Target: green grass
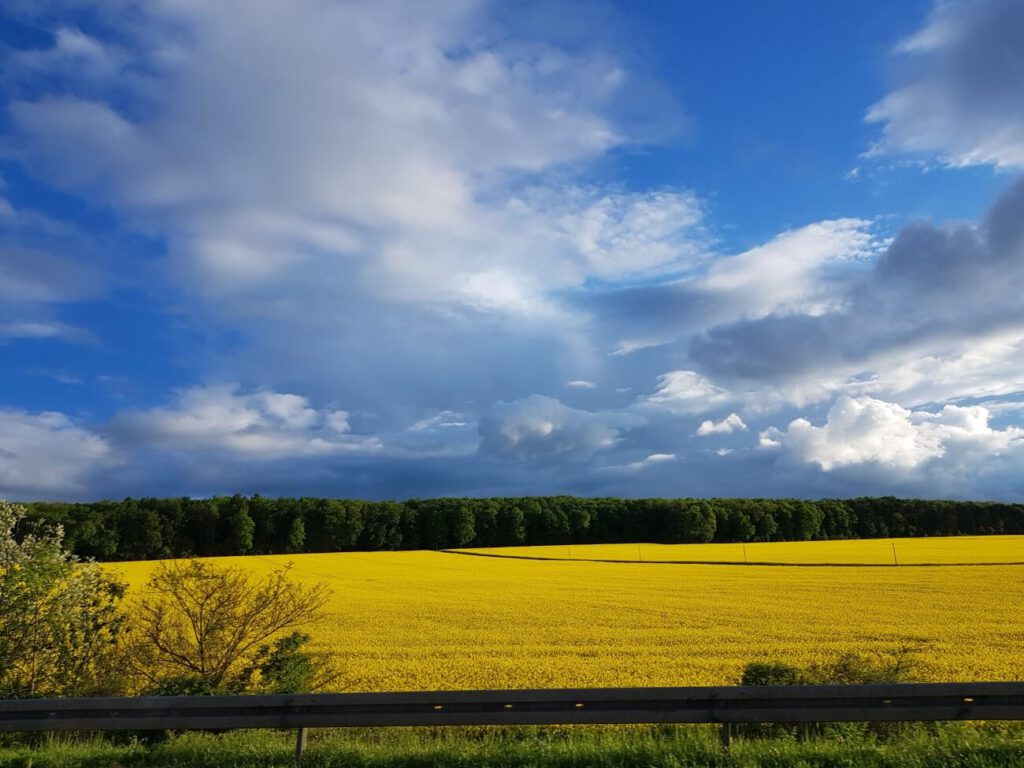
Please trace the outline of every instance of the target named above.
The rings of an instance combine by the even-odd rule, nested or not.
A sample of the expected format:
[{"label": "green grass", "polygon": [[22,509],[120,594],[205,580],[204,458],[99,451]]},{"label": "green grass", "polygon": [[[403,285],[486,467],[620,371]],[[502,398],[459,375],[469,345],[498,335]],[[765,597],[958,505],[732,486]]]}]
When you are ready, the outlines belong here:
[{"label": "green grass", "polygon": [[[898,735],[879,740],[860,726],[833,728],[827,736],[799,740],[792,737],[735,739],[728,754],[721,749],[717,731],[707,726],[661,727],[495,728],[339,730],[312,731],[303,765],[307,768],[347,767],[383,768],[440,766],[510,768],[533,766],[564,768],[572,766],[634,766],[641,768],[716,766],[723,768],[978,768],[1024,766],[1024,726],[951,724],[938,726],[908,726]],[[124,739],[49,737],[0,741],[0,766],[15,768],[222,768],[269,768],[294,765],[294,733],[275,731],[238,731],[223,734],[187,733],[149,742]]]}]

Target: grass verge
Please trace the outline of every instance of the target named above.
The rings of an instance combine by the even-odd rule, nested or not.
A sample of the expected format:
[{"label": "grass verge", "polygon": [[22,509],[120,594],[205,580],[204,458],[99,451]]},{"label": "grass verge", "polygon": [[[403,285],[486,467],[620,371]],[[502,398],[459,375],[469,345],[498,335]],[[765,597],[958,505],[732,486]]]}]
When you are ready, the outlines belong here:
[{"label": "grass verge", "polygon": [[[908,725],[898,734],[881,740],[861,726],[838,726],[825,735],[801,740],[790,736],[734,740],[728,753],[722,750],[716,729],[705,726],[638,727],[399,729],[311,731],[303,768],[488,767],[499,768],[603,766],[657,768],[723,767],[732,768],[999,768],[1024,765],[1024,726],[1013,724]],[[119,743],[103,737],[39,737],[29,740],[0,742],[0,766],[6,768],[267,768],[294,765],[294,733],[279,731],[237,731],[219,734],[190,732],[150,741],[123,738]]]}]

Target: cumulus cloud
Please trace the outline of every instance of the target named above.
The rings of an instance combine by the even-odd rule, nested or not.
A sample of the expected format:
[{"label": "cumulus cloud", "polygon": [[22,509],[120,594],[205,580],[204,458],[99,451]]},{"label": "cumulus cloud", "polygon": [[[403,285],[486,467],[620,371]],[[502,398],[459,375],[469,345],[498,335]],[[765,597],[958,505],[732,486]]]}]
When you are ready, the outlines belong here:
[{"label": "cumulus cloud", "polygon": [[612,337],[609,354],[616,358],[633,355],[644,350],[663,349],[711,328],[769,317],[819,315],[841,308],[848,302],[849,282],[870,268],[870,263],[884,248],[887,242],[876,234],[874,223],[864,219],[839,219],[821,221],[781,233],[762,244],[734,254],[721,254],[701,264],[696,273],[686,278],[590,294],[580,303],[595,316],[592,321],[604,336]]},{"label": "cumulus cloud", "polygon": [[[806,392],[811,382],[819,399],[846,389],[895,400],[916,392],[929,395],[915,402],[1005,393],[1020,385],[1024,372],[1019,356],[1005,353],[1015,348],[1024,332],[1024,315],[1018,298],[1024,285],[1024,179],[1005,191],[979,224],[959,223],[942,227],[920,220],[906,226],[868,268],[845,283],[836,308],[820,314],[777,314],[715,326],[695,335],[689,345],[689,355],[706,373],[723,382],[743,380]],[[941,375],[922,383],[920,373],[925,370]],[[985,370],[999,373],[1000,381],[984,376]]]},{"label": "cumulus cloud", "polygon": [[[635,73],[589,31],[569,47],[508,26],[510,18],[488,4],[300,1],[285,9],[276,2],[229,0],[216,3],[144,3],[128,15],[97,13],[87,41],[65,33],[29,58],[12,59],[11,152],[35,175],[111,210],[127,227],[167,242],[165,272],[178,292],[176,309],[243,340],[223,353],[216,369],[255,386],[295,387],[319,399],[338,398],[354,409],[376,412],[392,430],[422,417],[425,405],[439,410],[552,390],[582,372],[596,370],[608,346],[589,337],[589,312],[571,304],[566,294],[594,283],[688,274],[708,257],[703,205],[694,193],[680,189],[635,191],[587,182],[589,163],[632,142],[615,117],[624,94],[641,92]],[[100,90],[78,67],[84,55],[111,63]]]},{"label": "cumulus cloud", "polygon": [[114,462],[113,451],[108,441],[96,433],[77,425],[64,414],[53,412],[33,413],[12,409],[0,410],[0,479],[0,497],[22,498],[62,496],[87,492],[87,481],[97,470]]},{"label": "cumulus cloud", "polygon": [[641,399],[639,403],[662,407],[674,413],[699,413],[711,409],[729,398],[729,393],[694,371],[688,370],[677,370],[662,374],[657,378],[656,392]]},{"label": "cumulus cloud", "polygon": [[565,214],[559,223],[567,230],[575,247],[583,256],[592,274],[605,280],[651,274],[691,271],[708,257],[708,236],[702,229],[703,205],[693,193],[669,192],[653,192],[645,194],[604,194],[585,207]]},{"label": "cumulus cloud", "polygon": [[840,219],[819,222],[780,234],[765,244],[736,255],[717,260],[698,283],[699,288],[739,306],[743,317],[756,318],[771,314],[819,314],[835,306],[837,289],[827,278],[826,269],[835,263],[868,259],[878,252],[881,243],[871,234],[871,221],[856,219]]},{"label": "cumulus cloud", "polygon": [[719,434],[730,434],[739,431],[746,431],[748,427],[737,413],[731,413],[719,422],[715,422],[711,419],[702,421],[697,430],[696,434],[699,436],[705,436]]},{"label": "cumulus cloud", "polygon": [[[695,250],[701,209],[693,194],[671,191],[631,194],[541,183],[509,190],[502,181],[508,174],[533,174],[599,154],[628,141],[601,112],[629,79],[620,64],[598,51],[571,54],[543,42],[522,39],[510,44],[476,3],[394,3],[350,4],[303,0],[285,9],[270,1],[140,6],[129,27],[107,16],[117,35],[133,40],[131,65],[109,73],[105,94],[80,90],[38,95],[38,82],[10,105],[26,159],[65,185],[99,194],[108,202],[171,233],[173,251],[220,292],[270,280],[294,264],[333,262],[332,272],[355,260],[368,287],[406,297],[459,300],[461,293],[507,308],[509,292],[537,297],[537,282],[577,285],[589,275],[609,277],[674,269]],[[100,59],[104,46],[62,29],[51,50],[33,53],[58,68],[69,48]],[[160,86],[134,74],[147,70]],[[492,270],[496,261],[504,267],[502,280]],[[72,79],[77,69],[68,62],[64,75]]]},{"label": "cumulus cloud", "polygon": [[376,437],[351,434],[348,411],[312,408],[306,397],[263,390],[244,394],[236,385],[214,385],[189,389],[179,392],[173,405],[146,410],[122,412],[115,417],[111,427],[119,437],[174,453],[199,451],[224,454],[225,460],[237,457],[259,460],[329,455],[378,450],[382,443]]},{"label": "cumulus cloud", "polygon": [[522,400],[496,403],[479,423],[481,453],[522,460],[556,456],[583,459],[614,446],[624,431],[641,426],[645,422],[642,417],[622,412],[595,413],[568,407],[556,399],[540,395],[533,395]]},{"label": "cumulus cloud", "polygon": [[677,460],[677,455],[669,453],[653,453],[640,460],[632,462],[626,465],[609,467],[609,469],[625,471],[626,472],[637,472],[653,465],[658,465]]},{"label": "cumulus cloud", "polygon": [[874,465],[882,470],[899,471],[914,470],[932,461],[954,466],[970,459],[984,460],[1021,447],[1024,443],[1024,430],[1012,427],[1001,430],[990,427],[990,412],[982,406],[962,407],[948,404],[936,412],[908,410],[896,404],[867,397],[852,398],[847,396],[839,399],[831,408],[823,425],[817,427],[804,418],[793,420],[785,431],[776,430],[762,439],[780,446],[786,457],[794,461],[816,465],[826,472],[856,465]]},{"label": "cumulus cloud", "polygon": [[871,153],[911,152],[935,154],[950,166],[991,165],[1006,169],[1024,168],[1024,6],[1016,0],[946,0],[938,2],[922,28],[901,43],[895,51],[900,74],[896,86],[868,112],[868,121],[882,124],[884,134]]},{"label": "cumulus cloud", "polygon": [[[103,295],[114,274],[159,288],[177,314],[215,339],[197,358],[195,376],[246,385],[185,388],[164,405],[123,411],[101,429],[105,446],[124,455],[146,454],[188,491],[263,488],[364,493],[637,492],[628,472],[593,472],[594,466],[640,469],[652,492],[808,492],[807,478],[871,468],[909,475],[1015,452],[1016,438],[941,407],[950,400],[1017,397],[1024,389],[1024,182],[1007,191],[979,223],[909,224],[890,243],[881,220],[835,218],[792,227],[755,245],[724,251],[711,230],[705,196],[683,188],[637,190],[600,181],[592,169],[634,140],[615,109],[624,94],[643,92],[631,67],[585,34],[566,46],[508,26],[511,17],[484,3],[444,3],[235,0],[133,5],[133,14],[88,13],[102,4],[85,0],[88,33],[59,12],[34,18],[55,26],[51,45],[7,53],[4,82],[12,96],[4,153],[41,183],[60,187],[167,252],[126,269],[85,269],[105,248],[81,249],[74,238],[0,199],[0,338],[73,340],[90,338],[61,307]],[[898,56],[911,65],[873,114],[886,131],[878,151],[927,150],[955,165],[983,163],[1015,168],[1020,118],[1011,3],[978,0],[970,19],[963,1],[943,4]],[[702,438],[751,430],[763,449],[741,448],[737,436],[717,450]],[[983,38],[1007,61],[970,68]],[[589,404],[584,411],[532,392],[568,392]],[[130,458],[145,493],[144,460]],[[817,409],[843,404],[832,418]]]}]

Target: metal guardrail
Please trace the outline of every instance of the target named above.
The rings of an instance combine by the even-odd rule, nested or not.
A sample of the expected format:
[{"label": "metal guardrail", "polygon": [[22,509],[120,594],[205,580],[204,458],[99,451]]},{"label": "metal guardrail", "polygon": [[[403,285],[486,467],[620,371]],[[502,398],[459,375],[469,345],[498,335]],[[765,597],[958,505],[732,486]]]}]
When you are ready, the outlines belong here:
[{"label": "metal guardrail", "polygon": [[[863,721],[1024,720],[1024,682],[867,685],[623,688],[228,696],[0,700],[0,732],[28,731],[298,728],[297,756],[301,756],[308,727],[692,723],[790,723]],[[728,743],[729,729],[723,728],[723,741]]]}]

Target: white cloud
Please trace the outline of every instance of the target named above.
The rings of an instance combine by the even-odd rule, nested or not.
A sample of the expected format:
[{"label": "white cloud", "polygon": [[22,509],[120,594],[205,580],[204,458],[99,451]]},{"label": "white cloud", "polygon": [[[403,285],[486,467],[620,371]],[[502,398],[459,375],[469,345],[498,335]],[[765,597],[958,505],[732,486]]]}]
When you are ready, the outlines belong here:
[{"label": "white cloud", "polygon": [[746,431],[748,427],[737,413],[730,413],[727,417],[718,422],[710,420],[704,420],[699,426],[696,433],[699,436],[705,436],[719,434],[729,434],[739,431]]},{"label": "white cloud", "polygon": [[47,49],[28,49],[15,51],[11,56],[11,73],[37,73],[63,77],[71,69],[77,77],[98,80],[118,74],[123,62],[123,55],[116,47],[104,44],[74,26],[61,26],[56,29],[53,36],[53,46]]},{"label": "white cloud", "polygon": [[675,370],[658,376],[656,392],[640,399],[640,404],[648,404],[664,408],[674,413],[699,413],[708,410],[729,399],[729,393],[694,371],[686,370]]},{"label": "white cloud", "polygon": [[[613,276],[672,269],[699,247],[700,206],[691,194],[669,191],[638,195],[586,189],[542,179],[512,192],[505,182],[590,158],[627,141],[601,112],[623,78],[620,64],[599,53],[571,54],[540,42],[507,39],[475,3],[338,3],[304,0],[283,7],[267,0],[226,0],[213,4],[155,4],[143,6],[116,33],[139,44],[124,47],[136,57],[121,73],[111,70],[105,93],[56,93],[17,100],[10,106],[26,155],[62,183],[100,195],[146,225],[171,233],[172,252],[214,290],[228,293],[271,280],[295,264],[313,264],[393,297],[456,301],[519,313],[553,287],[580,284],[588,275]],[[100,55],[94,40],[64,29],[50,51],[33,52],[73,81],[78,67],[64,53]]]},{"label": "white cloud", "polygon": [[990,411],[980,406],[963,407],[947,404],[939,412],[911,411],[896,404],[867,397],[840,397],[829,411],[825,422],[820,428],[803,418],[792,421],[785,432],[774,430],[762,434],[762,445],[780,445],[788,459],[801,463],[815,464],[827,472],[840,468],[859,465],[873,465],[885,471],[906,472],[938,460],[945,466],[961,465],[964,461],[990,458],[1020,447],[1024,438],[1024,430],[1012,427],[1000,431],[989,426]]},{"label": "white cloud", "polygon": [[610,449],[617,443],[622,432],[641,426],[645,423],[642,417],[621,412],[589,412],[568,407],[556,399],[539,395],[533,395],[524,399],[512,402],[499,402],[478,422],[481,438],[480,449],[482,453],[523,460],[556,455],[572,458],[586,458],[599,451]]},{"label": "white cloud", "polygon": [[89,344],[98,341],[94,335],[86,330],[55,321],[18,321],[16,322],[0,323],[0,339],[57,339],[74,343]]},{"label": "white cloud", "polygon": [[943,343],[933,343],[913,354],[903,354],[889,360],[882,358],[873,372],[852,378],[840,387],[851,394],[865,394],[909,404],[935,402],[971,398],[996,397],[1024,391],[1024,329],[1011,328],[1005,330],[1001,328],[978,338],[963,340],[950,339]]},{"label": "white cloud", "polygon": [[[548,458],[542,468],[587,492],[599,492],[579,457],[610,467],[646,467],[668,487],[693,468],[744,462],[799,466],[801,479],[869,465],[907,474],[993,448],[952,413],[909,410],[962,397],[1010,398],[1024,390],[1019,227],[1024,196],[975,225],[908,227],[891,249],[867,219],[833,219],[791,229],[737,254],[715,254],[702,200],[686,189],[635,190],[601,183],[601,158],[630,142],[616,119],[615,100],[639,83],[623,62],[580,40],[560,47],[509,32],[485,4],[446,3],[225,0],[141,4],[130,17],[97,13],[86,36],[65,17],[49,47],[12,56],[9,155],[40,179],[73,191],[121,225],[169,248],[131,276],[172,302],[179,317],[233,343],[212,345],[199,373],[241,380],[247,387],[196,387],[159,408],[122,412],[109,426],[106,439],[146,449],[184,477],[207,473],[210,488],[253,464],[253,474],[310,478],[359,464],[460,458],[458,491],[516,485],[527,473],[490,457]],[[74,265],[91,259],[34,234],[0,244],[0,298],[26,306],[0,308],[0,337],[71,339],[78,332],[56,305],[100,295],[99,279]],[[983,156],[957,143],[995,112],[962,110],[955,120],[921,105],[884,116],[892,150],[915,130],[914,119],[934,119],[933,149],[952,158]],[[945,63],[969,31],[953,1],[902,47],[903,57],[923,65],[904,85],[947,77],[925,65]],[[779,430],[770,428],[845,394],[865,412]],[[704,436],[751,429],[764,450],[713,450],[691,433]],[[582,411],[530,393],[566,390],[606,408],[640,395],[621,411]],[[24,214],[0,199],[0,224],[24,221]],[[354,434],[350,424],[371,420],[376,437]],[[995,100],[1014,83],[992,82]],[[349,412],[311,404],[343,402]],[[1011,163],[1004,146],[993,163]]]},{"label": "white cloud", "polygon": [[608,467],[608,469],[629,472],[637,472],[653,465],[663,464],[677,460],[676,454],[668,453],[653,453],[641,460],[624,465]]},{"label": "white cloud", "polygon": [[431,431],[443,429],[460,428],[466,428],[474,425],[474,421],[465,414],[449,410],[443,410],[429,417],[417,420],[409,429],[409,431],[416,432]]},{"label": "white cloud", "polygon": [[[978,223],[959,223],[937,226],[923,220],[908,223],[874,261],[837,281],[836,306],[825,313],[777,314],[714,326],[692,337],[687,351],[694,367],[724,386],[753,392],[764,402],[768,394],[790,404],[817,402],[843,394],[864,394],[910,406],[973,397],[1005,396],[1024,389],[1024,372],[1020,351],[1024,342],[1024,320],[1019,299],[1024,286],[1024,262],[1020,257],[1024,243],[1024,182],[1016,181],[1005,190]],[[746,412],[755,406],[744,400]]]},{"label": "white cloud", "polygon": [[667,343],[668,339],[630,339],[618,341],[609,355],[616,357],[622,357],[630,355],[635,352],[660,346]]},{"label": "white cloud", "polygon": [[587,182],[595,160],[632,142],[615,120],[624,89],[638,89],[635,76],[591,34],[563,48],[529,34],[510,33],[504,14],[485,4],[298,0],[285,7],[271,0],[225,0],[214,3],[155,3],[133,6],[133,14],[97,13],[95,40],[118,40],[118,66],[98,90],[76,76],[76,67],[50,56],[50,72],[19,91],[10,107],[12,152],[34,174],[110,210],[125,227],[167,244],[166,259],[157,262],[176,312],[243,340],[217,355],[214,374],[277,390],[296,388],[320,400],[337,398],[353,409],[379,413],[383,430],[404,431],[425,405],[488,403],[557,388],[583,371],[597,371],[611,343],[593,338],[588,310],[574,296],[594,283],[688,272],[706,256],[703,206],[688,190],[631,191]]},{"label": "white cloud", "polygon": [[669,192],[654,192],[645,194],[605,194],[581,210],[563,216],[561,222],[569,234],[573,245],[585,258],[589,273],[605,280],[650,274],[661,274],[691,270],[708,257],[708,235],[701,228],[703,210],[700,201],[691,193]]},{"label": "white cloud", "polygon": [[104,438],[84,428],[77,426],[64,414],[52,412],[32,413],[20,410],[5,409],[0,412],[0,497],[52,497],[56,495],[80,494],[88,491],[86,481],[92,473],[114,461],[112,448]]},{"label": "white cloud", "polygon": [[172,452],[202,451],[225,454],[224,458],[241,457],[264,460],[373,451],[382,447],[377,437],[351,434],[348,412],[341,410],[311,408],[306,397],[263,390],[247,393],[240,392],[237,385],[214,385],[180,391],[173,405],[141,411],[127,411],[117,414],[111,427],[121,438]]},{"label": "white cloud", "polygon": [[739,310],[736,317],[757,318],[773,313],[793,313],[818,314],[837,305],[836,286],[830,284],[825,273],[827,267],[838,262],[863,260],[872,257],[879,251],[881,244],[870,231],[871,222],[859,219],[840,219],[819,222],[780,234],[765,244],[736,255],[722,258],[715,262],[697,285],[722,299],[727,297]]},{"label": "white cloud", "polygon": [[937,4],[923,27],[897,47],[897,62],[906,71],[896,87],[868,111],[867,120],[883,125],[883,137],[869,153],[912,152],[937,155],[950,166],[992,165],[1004,169],[1024,168],[1024,6],[1017,0],[946,0]]}]

